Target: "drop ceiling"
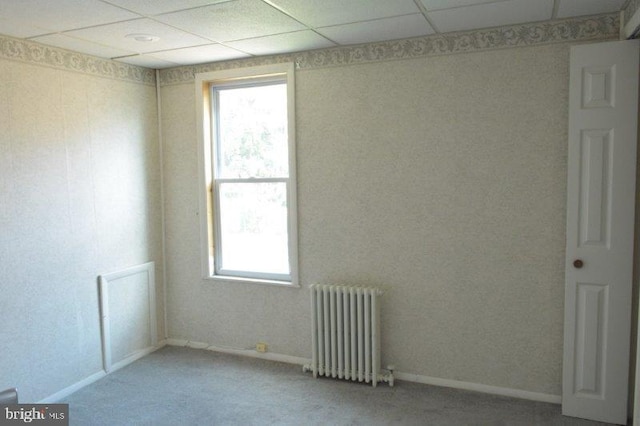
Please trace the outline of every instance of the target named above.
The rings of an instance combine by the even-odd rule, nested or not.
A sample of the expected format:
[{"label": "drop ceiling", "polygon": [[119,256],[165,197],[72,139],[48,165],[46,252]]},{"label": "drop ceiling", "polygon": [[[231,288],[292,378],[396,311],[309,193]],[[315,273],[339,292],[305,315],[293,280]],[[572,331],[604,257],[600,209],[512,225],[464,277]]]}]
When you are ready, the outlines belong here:
[{"label": "drop ceiling", "polygon": [[624,8],[630,0],[0,0],[0,34],[33,41],[104,58],[156,69],[241,58],[421,36],[442,33],[617,12]]}]

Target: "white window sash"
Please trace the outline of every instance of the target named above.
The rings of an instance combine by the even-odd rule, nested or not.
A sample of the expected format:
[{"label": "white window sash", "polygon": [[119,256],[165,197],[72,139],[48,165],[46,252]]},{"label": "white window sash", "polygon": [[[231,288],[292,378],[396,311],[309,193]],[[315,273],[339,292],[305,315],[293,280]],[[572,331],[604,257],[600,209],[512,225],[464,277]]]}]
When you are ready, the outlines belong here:
[{"label": "white window sash", "polygon": [[[287,274],[278,274],[263,272],[227,269],[220,267],[223,263],[222,259],[223,253],[221,249],[222,245],[222,241],[221,214],[214,213],[214,271],[215,275],[263,279],[261,280],[287,281],[291,281],[291,273]],[[214,183],[212,186],[214,205],[220,205],[220,186],[226,183],[259,184],[260,183],[284,183],[286,188],[287,212],[287,220],[289,223],[290,217],[289,210],[290,194],[290,178],[221,178],[219,179],[214,179]],[[289,268],[291,272],[291,259],[290,248],[288,247]],[[291,228],[288,222],[287,231]]]},{"label": "white window sash", "polygon": [[[245,69],[233,69],[209,72],[196,75],[196,97],[198,108],[198,135],[200,143],[198,154],[200,185],[199,195],[200,199],[199,209],[201,236],[202,277],[206,280],[271,284],[299,288],[298,279],[297,199],[296,188],[294,66],[294,63],[287,63],[253,67]],[[288,177],[281,176],[265,178],[216,178],[216,146],[212,138],[217,136],[215,118],[212,114],[214,105],[214,87],[239,87],[256,86],[283,81],[287,85],[288,159]],[[215,241],[216,236],[220,235],[220,229],[216,229],[219,216],[214,213],[213,218],[209,217],[207,200],[211,199],[214,211],[219,204],[217,187],[225,183],[262,183],[281,182],[286,184],[289,274],[256,273],[221,269],[216,270],[216,266],[221,264],[214,258],[220,251],[215,249],[212,257],[209,246],[220,247]],[[209,228],[213,228],[213,242],[209,238]]]}]

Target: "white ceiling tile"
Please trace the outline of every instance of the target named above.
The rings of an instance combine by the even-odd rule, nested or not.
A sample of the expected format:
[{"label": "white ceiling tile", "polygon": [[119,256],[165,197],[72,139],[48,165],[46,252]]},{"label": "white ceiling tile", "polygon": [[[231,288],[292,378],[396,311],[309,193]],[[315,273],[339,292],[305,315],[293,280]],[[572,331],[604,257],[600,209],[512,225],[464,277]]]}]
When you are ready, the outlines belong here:
[{"label": "white ceiling tile", "polygon": [[130,56],[126,57],[116,58],[114,60],[121,62],[143,67],[154,69],[158,69],[169,68],[178,66],[180,65],[172,62],[166,61],[147,55],[137,55],[135,56]]},{"label": "white ceiling tile", "polygon": [[255,55],[264,55],[317,49],[335,46],[335,44],[323,37],[309,30],[302,31],[250,39],[227,43],[228,45],[233,47]]},{"label": "white ceiling tile", "polygon": [[44,28],[53,32],[114,22],[121,20],[138,18],[139,16],[133,13],[97,0],[0,0],[0,16],[9,17],[18,25],[22,24]]},{"label": "white ceiling tile", "polygon": [[231,0],[182,0],[178,1],[174,0],[103,0],[110,3],[127,9],[140,14],[149,15],[159,14],[208,5]]},{"label": "white ceiling tile", "polygon": [[626,0],[560,0],[557,17],[560,18],[564,18],[574,16],[588,15],[595,14],[613,12],[619,11],[624,5]]},{"label": "white ceiling tile", "polygon": [[447,32],[485,28],[529,22],[536,22],[550,19],[553,11],[553,0],[511,0],[499,2],[441,10],[428,13],[429,17],[439,32]]},{"label": "white ceiling tile", "polygon": [[420,12],[418,8],[412,0],[308,0],[304,1],[296,0],[270,0],[273,4],[300,21],[312,27],[319,27],[335,25],[409,14]]},{"label": "white ceiling tile", "polygon": [[103,58],[110,58],[134,54],[134,51],[128,51],[94,43],[60,34],[52,34],[33,38],[32,40],[40,43],[78,52]]},{"label": "white ceiling tile", "polygon": [[344,45],[361,43],[374,42],[421,36],[435,33],[422,14],[414,14],[396,17],[355,23],[321,28],[317,29],[317,31],[332,40]]},{"label": "white ceiling tile", "polygon": [[502,1],[507,1],[505,0],[421,0],[422,3],[428,11],[434,10],[454,8],[458,7],[476,5],[495,2]]},{"label": "white ceiling tile", "polygon": [[1,34],[18,38],[26,38],[48,33],[52,32],[49,30],[30,25],[24,22],[14,20],[10,19],[6,19],[0,16],[0,34]]},{"label": "white ceiling tile", "polygon": [[157,16],[158,20],[193,33],[199,34],[214,41],[223,42],[264,36],[295,31],[305,29],[301,24],[260,0],[238,0]]},{"label": "white ceiling tile", "polygon": [[[68,32],[66,34],[96,43],[109,45],[115,48],[140,53],[146,53],[154,51],[165,50],[206,44],[210,43],[210,41],[179,30],[147,18],[88,28]],[[132,38],[126,36],[130,34],[147,34],[158,36],[160,40],[153,42],[139,42]]]},{"label": "white ceiling tile", "polygon": [[211,44],[209,45],[164,51],[160,52],[155,52],[149,56],[183,65],[187,65],[235,59],[245,57],[249,57],[250,55],[228,47],[218,44]]}]

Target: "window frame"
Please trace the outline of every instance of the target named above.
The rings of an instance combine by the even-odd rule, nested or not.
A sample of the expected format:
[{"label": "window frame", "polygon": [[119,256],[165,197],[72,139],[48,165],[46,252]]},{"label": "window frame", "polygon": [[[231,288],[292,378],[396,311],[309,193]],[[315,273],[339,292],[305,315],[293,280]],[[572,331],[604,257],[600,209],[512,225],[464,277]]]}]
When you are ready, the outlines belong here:
[{"label": "window frame", "polygon": [[[297,193],[295,134],[295,98],[294,63],[284,63],[216,71],[196,74],[197,129],[198,133],[199,203],[201,268],[202,278],[206,280],[240,282],[298,287]],[[278,182],[286,181],[287,195],[287,224],[288,238],[289,276],[265,273],[251,274],[247,271],[242,272],[221,270],[215,266],[219,263],[219,255],[214,249],[219,243],[219,215],[213,214],[219,202],[215,197],[214,185],[234,179],[215,179],[216,155],[215,137],[217,132],[214,111],[213,87],[239,87],[266,84],[275,81],[285,83],[287,92],[288,178],[276,178]],[[254,178],[252,182],[273,181],[273,178]]]}]

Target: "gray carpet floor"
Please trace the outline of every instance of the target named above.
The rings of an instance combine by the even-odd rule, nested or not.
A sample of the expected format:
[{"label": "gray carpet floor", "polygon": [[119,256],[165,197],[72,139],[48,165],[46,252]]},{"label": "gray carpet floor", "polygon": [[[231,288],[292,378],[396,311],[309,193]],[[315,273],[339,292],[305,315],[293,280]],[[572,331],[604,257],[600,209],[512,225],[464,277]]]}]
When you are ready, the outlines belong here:
[{"label": "gray carpet floor", "polygon": [[369,385],[330,379],[315,379],[296,365],[274,362],[181,347],[165,347],[137,361],[74,393],[61,402],[70,404],[70,425],[77,425],[302,425],[544,425],[604,425],[600,423],[561,416],[560,405],[528,401],[396,380],[394,388],[382,383],[376,389]]}]

